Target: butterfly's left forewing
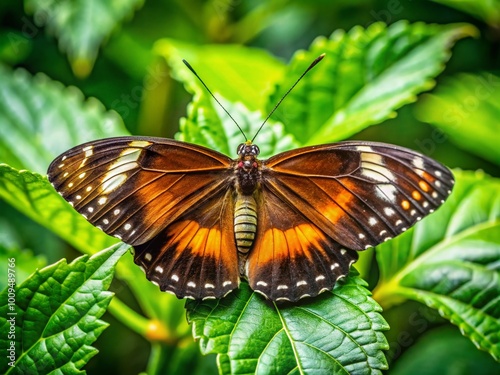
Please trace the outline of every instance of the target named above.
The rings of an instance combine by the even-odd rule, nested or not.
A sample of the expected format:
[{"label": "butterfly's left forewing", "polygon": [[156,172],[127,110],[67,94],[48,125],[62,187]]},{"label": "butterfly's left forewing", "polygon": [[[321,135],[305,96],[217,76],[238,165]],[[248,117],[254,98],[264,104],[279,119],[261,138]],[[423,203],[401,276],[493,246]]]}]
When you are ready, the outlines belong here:
[{"label": "butterfly's left forewing", "polygon": [[253,249],[249,255],[246,266],[246,275],[252,288],[274,300],[279,299],[295,301],[307,295],[314,296],[324,290],[332,288],[338,278],[347,274],[350,265],[357,258],[355,250],[362,250],[379,244],[401,233],[441,205],[450,193],[453,185],[453,176],[447,168],[429,158],[410,150],[391,145],[369,142],[343,142],[334,144],[301,148],[277,155],[263,162],[258,227]]},{"label": "butterfly's left forewing", "polygon": [[136,248],[135,261],[143,267],[148,277],[163,288],[181,297],[220,297],[237,286],[239,281],[238,264],[231,222],[232,212],[233,172],[229,158],[217,152],[195,145],[166,139],[149,137],[119,137],[90,142],[71,149],[54,160],[48,170],[49,180],[60,194],[91,223],[109,234],[119,238]]},{"label": "butterfly's left forewing", "polygon": [[296,205],[309,220],[342,245],[349,248],[359,250],[375,246],[403,232],[440,206],[451,192],[454,183],[453,176],[447,168],[426,156],[404,148],[386,144],[371,142],[357,142],[353,141],[298,149],[275,156],[266,161],[263,172],[264,184],[287,204]]}]

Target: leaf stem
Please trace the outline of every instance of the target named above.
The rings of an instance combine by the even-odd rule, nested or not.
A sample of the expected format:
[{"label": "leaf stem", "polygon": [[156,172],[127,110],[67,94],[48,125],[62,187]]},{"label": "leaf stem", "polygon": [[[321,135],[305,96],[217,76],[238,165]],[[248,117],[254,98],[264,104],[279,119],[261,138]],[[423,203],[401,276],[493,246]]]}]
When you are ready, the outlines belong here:
[{"label": "leaf stem", "polygon": [[108,310],[115,318],[121,322],[130,329],[144,337],[146,337],[150,321],[133,310],[115,296],[112,300],[109,306]]}]

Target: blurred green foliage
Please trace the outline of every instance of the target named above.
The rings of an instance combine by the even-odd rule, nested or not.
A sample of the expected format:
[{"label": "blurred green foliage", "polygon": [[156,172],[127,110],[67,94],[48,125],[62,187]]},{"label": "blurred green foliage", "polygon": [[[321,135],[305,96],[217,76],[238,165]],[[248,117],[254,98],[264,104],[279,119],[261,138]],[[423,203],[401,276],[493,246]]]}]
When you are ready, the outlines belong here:
[{"label": "blurred green foliage", "polygon": [[[240,134],[180,62],[183,57],[191,63],[250,136],[272,106],[312,59],[326,50],[327,58],[289,97],[261,134],[263,152],[268,155],[307,143],[353,138],[395,143],[427,154],[451,167],[483,171],[500,178],[499,137],[500,2],[496,1],[450,1],[370,0],[342,1],[264,0],[160,1],[124,0],[118,2],[28,0],[0,3],[0,162],[11,165],[0,170],[0,259],[18,258],[18,285],[35,269],[64,257],[72,259],[80,252],[92,254],[113,243],[63,203],[40,174],[44,174],[50,160],[70,146],[92,139],[127,133],[171,137],[204,144],[233,156]],[[472,174],[463,174],[460,195],[428,227],[438,245],[421,244],[423,225],[399,241],[387,243],[378,251],[381,279],[375,262],[367,255],[358,264],[362,276],[369,281],[391,327],[387,334],[389,373],[421,372],[418,363],[426,359],[430,373],[439,372],[447,359],[455,374],[469,373],[478,364],[498,373],[499,332],[487,332],[495,323],[481,327],[478,314],[466,320],[468,310],[486,312],[486,321],[500,311],[498,264],[499,239],[498,180]],[[117,295],[103,319],[111,324],[93,345],[101,352],[84,367],[89,373],[136,374],[147,369],[152,373],[218,373],[214,355],[202,356],[185,321],[184,302],[160,292],[144,278],[127,253],[120,262],[111,289]],[[420,244],[419,251],[433,250],[441,257],[475,241],[476,258],[456,257],[465,280],[480,275],[470,284],[479,296],[480,280],[488,280],[488,301],[473,295],[451,298],[450,285],[428,285],[417,277],[425,275],[427,284],[436,276],[424,260],[421,274],[403,249],[412,249],[413,240]],[[469,340],[458,337],[450,321],[490,355],[477,354]],[[409,261],[412,272],[400,283],[393,281]],[[209,341],[213,339],[208,331],[195,334]],[[442,316],[429,314],[426,305],[439,310]],[[199,319],[200,311],[193,310],[190,318]],[[378,21],[396,26],[385,29]]]}]

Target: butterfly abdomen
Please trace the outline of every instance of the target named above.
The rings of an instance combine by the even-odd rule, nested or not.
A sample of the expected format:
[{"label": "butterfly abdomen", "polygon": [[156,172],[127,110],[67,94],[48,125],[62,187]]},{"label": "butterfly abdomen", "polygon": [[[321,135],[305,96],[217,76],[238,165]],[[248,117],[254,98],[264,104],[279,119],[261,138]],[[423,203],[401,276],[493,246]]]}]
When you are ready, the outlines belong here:
[{"label": "butterfly abdomen", "polygon": [[251,195],[238,194],[235,205],[234,222],[234,232],[238,251],[242,253],[247,253],[253,244],[257,228],[257,208],[255,198]]}]

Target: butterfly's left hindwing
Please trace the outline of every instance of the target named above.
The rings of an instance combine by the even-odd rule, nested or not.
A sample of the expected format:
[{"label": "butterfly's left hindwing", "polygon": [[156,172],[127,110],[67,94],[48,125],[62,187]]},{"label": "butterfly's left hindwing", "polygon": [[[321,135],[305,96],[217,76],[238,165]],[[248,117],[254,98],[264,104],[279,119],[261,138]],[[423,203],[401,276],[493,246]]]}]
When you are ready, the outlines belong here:
[{"label": "butterfly's left hindwing", "polygon": [[154,238],[146,243],[135,246],[135,262],[143,268],[148,279],[159,286],[162,291],[168,291],[180,298],[188,297],[197,299],[212,298],[220,298],[239,286],[238,257],[234,239],[233,220],[234,206],[232,189],[228,189],[207,201],[193,207],[184,214],[175,222],[162,231]]},{"label": "butterfly's left hindwing", "polygon": [[348,274],[350,266],[358,257],[356,251],[345,248],[329,236],[305,216],[298,206],[288,204],[280,197],[276,195],[264,185],[261,192],[259,205],[257,235],[252,249],[248,257],[246,267],[246,276],[251,287],[268,298],[277,301],[281,300],[296,301],[307,296],[315,296],[324,291],[332,289],[338,279]]}]

